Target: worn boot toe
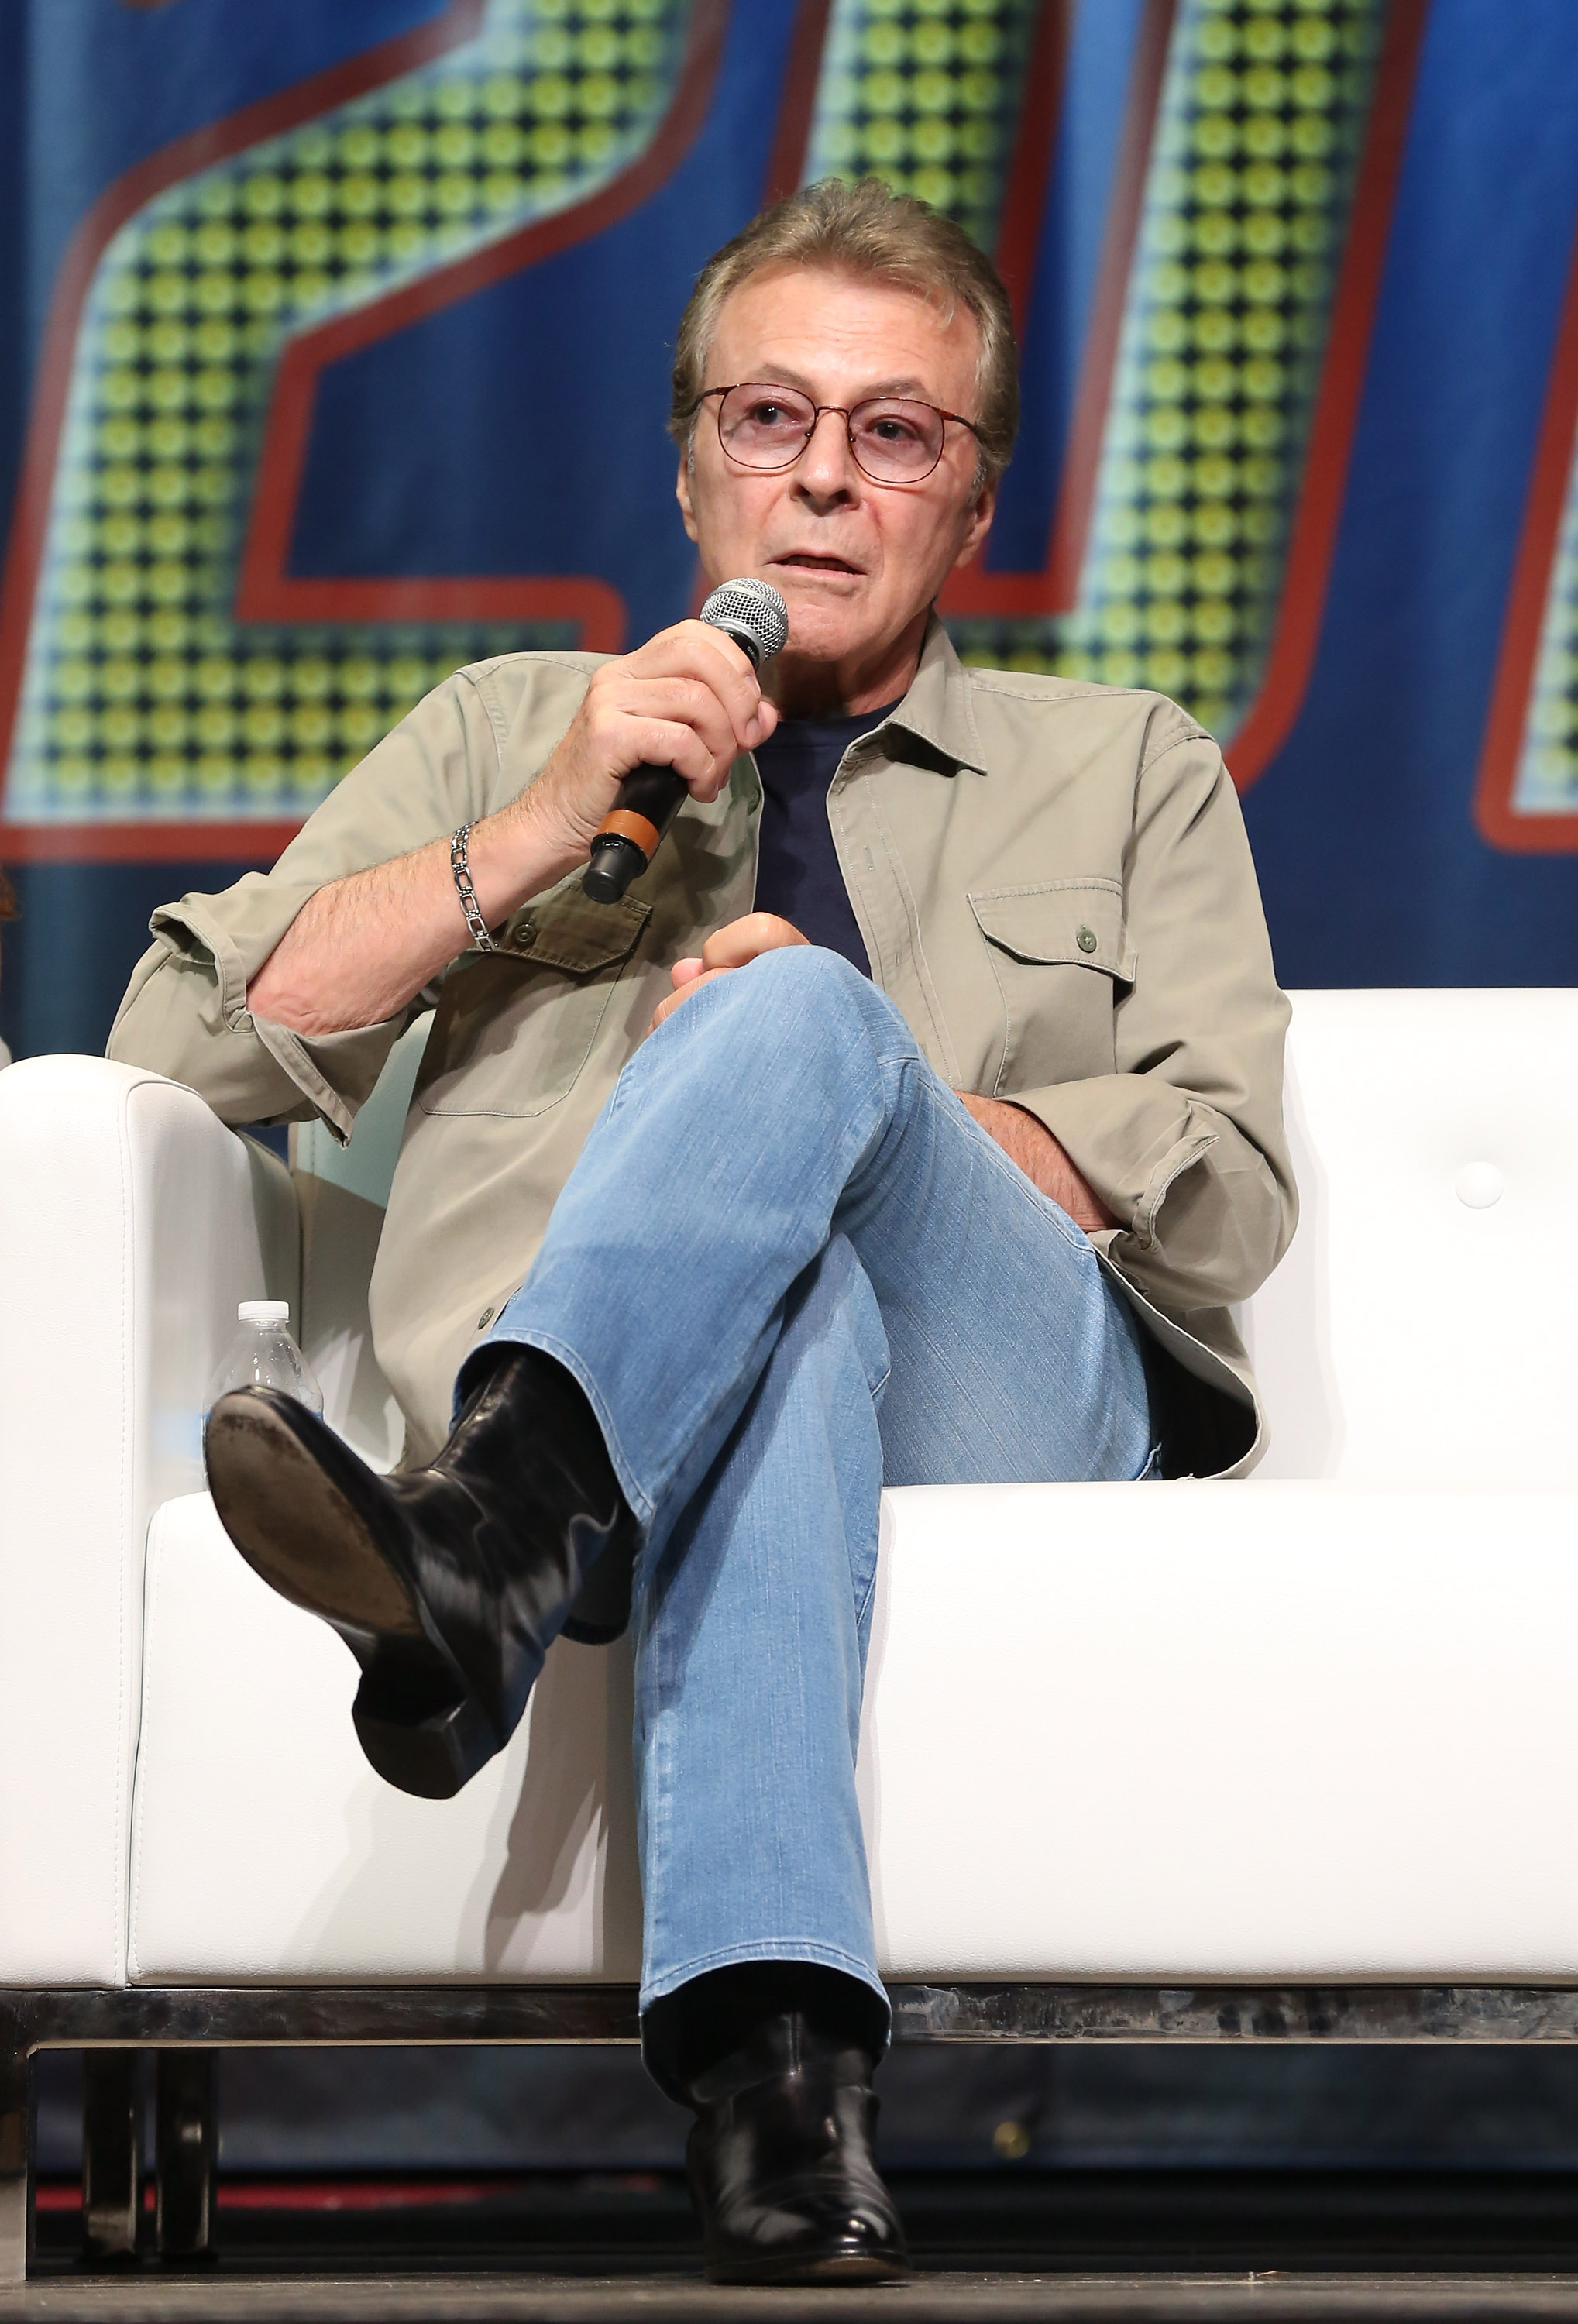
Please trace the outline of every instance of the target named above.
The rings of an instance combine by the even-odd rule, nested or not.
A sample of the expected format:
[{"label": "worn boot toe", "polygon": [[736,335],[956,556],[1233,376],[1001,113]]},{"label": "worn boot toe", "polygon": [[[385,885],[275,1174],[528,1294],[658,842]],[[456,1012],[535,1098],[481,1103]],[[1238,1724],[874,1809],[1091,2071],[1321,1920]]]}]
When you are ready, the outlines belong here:
[{"label": "worn boot toe", "polygon": [[872,2153],[878,2103],[870,2087],[871,2060],[863,2051],[832,2050],[795,2032],[786,2045],[793,2053],[786,2064],[743,2087],[695,2093],[697,2116],[687,2148],[687,2174],[704,2227],[706,2268],[710,2281],[734,2284],[870,2282],[902,2280],[910,2272],[901,2226]]}]

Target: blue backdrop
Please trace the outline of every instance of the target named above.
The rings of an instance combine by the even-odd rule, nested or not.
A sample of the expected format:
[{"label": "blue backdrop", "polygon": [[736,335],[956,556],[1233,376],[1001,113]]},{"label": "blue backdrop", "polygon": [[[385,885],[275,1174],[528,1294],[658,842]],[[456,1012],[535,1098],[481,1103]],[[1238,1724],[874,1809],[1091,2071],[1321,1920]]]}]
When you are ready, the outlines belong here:
[{"label": "blue backdrop", "polygon": [[673,324],[698,263],[768,196],[823,172],[872,170],[950,208],[1000,257],[1025,345],[1026,425],[990,556],[944,607],[966,653],[1172,691],[1219,732],[1243,793],[1282,976],[1289,984],[1568,982],[1578,969],[1578,752],[1573,748],[1578,526],[1571,513],[1578,327],[1570,282],[1578,197],[1578,14],[1564,0],[8,0],[0,12],[0,519],[9,544],[0,617],[0,852],[23,909],[5,936],[0,1026],[18,1053],[100,1046],[153,903],[265,862],[348,763],[449,667],[503,644],[632,642],[687,609],[695,585],[662,426]]}]

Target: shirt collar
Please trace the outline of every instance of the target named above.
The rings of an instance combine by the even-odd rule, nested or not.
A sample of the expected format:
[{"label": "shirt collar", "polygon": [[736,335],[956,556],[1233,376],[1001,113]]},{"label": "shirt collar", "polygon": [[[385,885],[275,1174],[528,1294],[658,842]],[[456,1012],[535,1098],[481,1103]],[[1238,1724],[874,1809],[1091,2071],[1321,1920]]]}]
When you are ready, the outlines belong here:
[{"label": "shirt collar", "polygon": [[898,729],[919,741],[955,767],[984,774],[988,771],[974,715],[971,682],[948,634],[934,612],[930,617],[915,678],[907,694],[879,733]]}]

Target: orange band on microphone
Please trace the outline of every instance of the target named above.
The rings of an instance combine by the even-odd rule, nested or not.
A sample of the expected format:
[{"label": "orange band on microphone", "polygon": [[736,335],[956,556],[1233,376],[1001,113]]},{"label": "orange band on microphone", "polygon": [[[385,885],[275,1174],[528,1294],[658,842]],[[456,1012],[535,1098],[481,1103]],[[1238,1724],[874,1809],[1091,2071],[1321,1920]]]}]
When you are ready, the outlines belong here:
[{"label": "orange band on microphone", "polygon": [[657,826],[644,816],[630,810],[616,808],[606,816],[599,827],[600,835],[618,835],[628,839],[639,848],[649,862],[659,845],[661,835]]}]

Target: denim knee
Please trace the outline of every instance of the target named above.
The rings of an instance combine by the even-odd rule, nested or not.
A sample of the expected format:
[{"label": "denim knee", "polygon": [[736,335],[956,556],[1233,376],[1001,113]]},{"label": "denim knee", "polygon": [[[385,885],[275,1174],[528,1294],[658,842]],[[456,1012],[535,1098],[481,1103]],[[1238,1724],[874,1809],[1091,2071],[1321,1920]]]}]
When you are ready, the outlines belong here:
[{"label": "denim knee", "polygon": [[780,947],[758,956],[743,973],[750,977],[752,1002],[763,1010],[844,1040],[881,1040],[885,1047],[895,1030],[907,1039],[907,1029],[895,1006],[871,980],[840,954],[825,948],[807,945]]},{"label": "denim knee", "polygon": [[854,1001],[863,988],[869,989],[869,982],[841,954],[813,944],[779,946],[758,955],[748,966],[752,981],[793,997],[825,996],[831,1001],[841,997],[846,1003]]}]

